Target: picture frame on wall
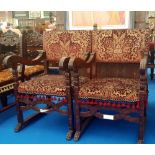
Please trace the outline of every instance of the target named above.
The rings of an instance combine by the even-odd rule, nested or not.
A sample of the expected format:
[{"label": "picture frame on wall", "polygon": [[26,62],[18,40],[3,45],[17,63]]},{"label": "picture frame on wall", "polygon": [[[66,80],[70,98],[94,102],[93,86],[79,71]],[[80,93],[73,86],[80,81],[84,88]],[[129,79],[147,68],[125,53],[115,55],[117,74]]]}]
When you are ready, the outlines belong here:
[{"label": "picture frame on wall", "polygon": [[20,19],[22,18],[23,19],[29,18],[29,12],[27,11],[13,11],[12,14],[13,18]]},{"label": "picture frame on wall", "polygon": [[29,18],[33,18],[31,19],[37,18],[41,18],[41,11],[29,11]]},{"label": "picture frame on wall", "polygon": [[131,28],[133,27],[132,14],[130,11],[69,11],[68,16],[68,29],[73,30],[92,30],[94,25],[97,25],[98,29],[124,29]]}]

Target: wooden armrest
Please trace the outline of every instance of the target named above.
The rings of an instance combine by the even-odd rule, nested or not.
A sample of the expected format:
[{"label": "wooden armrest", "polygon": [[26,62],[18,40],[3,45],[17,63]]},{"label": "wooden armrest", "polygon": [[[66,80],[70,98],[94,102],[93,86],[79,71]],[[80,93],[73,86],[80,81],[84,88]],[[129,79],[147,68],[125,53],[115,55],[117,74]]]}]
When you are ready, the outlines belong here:
[{"label": "wooden armrest", "polygon": [[31,65],[36,65],[41,64],[41,61],[45,60],[46,56],[45,57],[45,52],[40,52],[38,56],[35,58],[31,60],[32,59],[27,59],[17,55],[10,55],[5,57],[3,61],[3,64],[7,67],[17,67],[18,64]]},{"label": "wooden armrest", "polygon": [[147,57],[144,57],[140,62],[140,69],[141,71],[145,71],[147,67]]},{"label": "wooden armrest", "polygon": [[59,62],[59,69],[64,70],[68,70],[68,62],[69,64],[70,57],[62,57]]},{"label": "wooden armrest", "polygon": [[91,66],[95,59],[95,53],[89,53],[85,58],[84,60],[79,58],[75,58],[75,57],[70,59],[68,66],[69,69],[72,70],[76,70],[82,68],[87,68]]}]

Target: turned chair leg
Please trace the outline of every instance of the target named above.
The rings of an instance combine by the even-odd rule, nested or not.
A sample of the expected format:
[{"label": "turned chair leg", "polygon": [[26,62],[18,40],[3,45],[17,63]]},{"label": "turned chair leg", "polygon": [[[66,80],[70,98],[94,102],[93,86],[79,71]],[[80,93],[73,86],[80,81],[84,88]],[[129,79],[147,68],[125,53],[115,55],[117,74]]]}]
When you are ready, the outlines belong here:
[{"label": "turned chair leg", "polygon": [[138,144],[143,144],[144,142],[144,133],[145,121],[145,117],[141,117],[143,118],[140,118],[139,123],[139,129],[138,140]]},{"label": "turned chair leg", "polygon": [[74,132],[74,123],[73,110],[73,105],[71,97],[68,97],[68,121],[69,131],[68,131],[66,136],[66,140],[71,140],[72,137]]},{"label": "turned chair leg", "polygon": [[0,95],[0,98],[2,106],[5,107],[8,105],[7,102],[7,95],[3,94],[4,95]]},{"label": "turned chair leg", "polygon": [[80,137],[81,133],[81,127],[80,114],[80,108],[78,103],[76,101],[76,114],[75,115],[76,119],[75,117],[76,127],[76,131],[74,137],[74,141],[78,141]]},{"label": "turned chair leg", "polygon": [[24,120],[23,119],[23,113],[21,109],[20,110],[20,106],[18,102],[16,104],[17,117],[18,123],[15,129],[15,132],[17,132],[21,130],[22,129]]},{"label": "turned chair leg", "polygon": [[151,75],[150,73],[151,80],[153,80],[154,72],[154,68],[151,68]]}]

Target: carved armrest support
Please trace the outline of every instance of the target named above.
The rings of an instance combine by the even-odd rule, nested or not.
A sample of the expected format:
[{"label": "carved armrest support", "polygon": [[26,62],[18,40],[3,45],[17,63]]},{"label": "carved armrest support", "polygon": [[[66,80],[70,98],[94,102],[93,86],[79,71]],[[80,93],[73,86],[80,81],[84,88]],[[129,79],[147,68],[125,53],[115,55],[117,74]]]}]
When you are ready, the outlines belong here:
[{"label": "carved armrest support", "polygon": [[71,57],[62,57],[59,62],[59,69],[66,71],[68,70],[68,65],[70,58]]},{"label": "carved armrest support", "polygon": [[140,75],[144,75],[146,71],[147,67],[147,61],[148,55],[144,55],[144,57],[145,58],[141,59],[140,64]]},{"label": "carved armrest support", "polygon": [[95,53],[88,53],[90,54],[86,55],[84,60],[79,58],[75,58],[75,57],[70,59],[69,64],[68,65],[69,69],[74,71],[79,69],[82,68],[86,68],[91,67],[91,66],[95,59]]},{"label": "carved armrest support", "polygon": [[27,50],[26,57],[27,57],[31,59],[32,59],[44,52],[43,50],[36,50],[30,51],[32,50]]},{"label": "carved armrest support", "polygon": [[141,108],[144,109],[146,100],[147,100],[148,93],[148,89],[147,76],[146,71],[147,73],[147,66],[148,54],[143,56],[145,57],[141,60],[140,65],[140,93],[139,91],[140,100],[142,104],[141,103]]}]

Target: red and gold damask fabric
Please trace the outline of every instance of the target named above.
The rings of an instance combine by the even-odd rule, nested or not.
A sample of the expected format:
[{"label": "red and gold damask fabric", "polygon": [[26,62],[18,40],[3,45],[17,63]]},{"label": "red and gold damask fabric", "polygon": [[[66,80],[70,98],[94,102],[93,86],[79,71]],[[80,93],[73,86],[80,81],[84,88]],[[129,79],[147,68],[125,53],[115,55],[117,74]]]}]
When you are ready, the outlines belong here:
[{"label": "red and gold damask fabric", "polygon": [[42,95],[65,96],[66,94],[65,81],[65,77],[62,75],[42,75],[44,76],[37,77],[31,80],[21,83],[20,84],[18,88],[18,93],[28,94],[33,95]]},{"label": "red and gold damask fabric", "polygon": [[[59,96],[66,96],[66,90],[65,79],[64,75],[42,75],[44,76],[37,77],[28,81],[21,83],[20,84],[18,88],[18,93],[22,94],[33,95],[42,95]],[[82,84],[86,83],[87,80],[88,82],[88,78],[82,77],[80,77],[80,84]]]},{"label": "red and gold damask fabric", "polygon": [[98,30],[92,31],[92,51],[96,53],[96,60],[99,61],[103,62],[124,63],[139,63],[141,59],[143,56],[144,52],[146,52],[149,50],[150,32],[149,30],[143,29],[145,30],[139,29],[127,29],[123,30]]},{"label": "red and gold damask fabric", "polygon": [[82,85],[79,91],[79,98],[88,99],[93,99],[102,100],[109,101],[107,100],[114,101],[123,101],[132,102],[139,101],[139,88],[140,88],[139,84],[139,80],[134,79],[118,78],[105,78],[101,79],[94,79]]},{"label": "red and gold damask fabric", "polygon": [[59,61],[63,56],[67,56],[79,58],[83,59],[86,52],[91,52],[91,32],[89,31],[79,30],[73,31],[75,30],[71,30],[69,31],[48,31],[44,32],[43,37],[43,47],[46,52],[47,59],[50,60],[54,60]]}]

